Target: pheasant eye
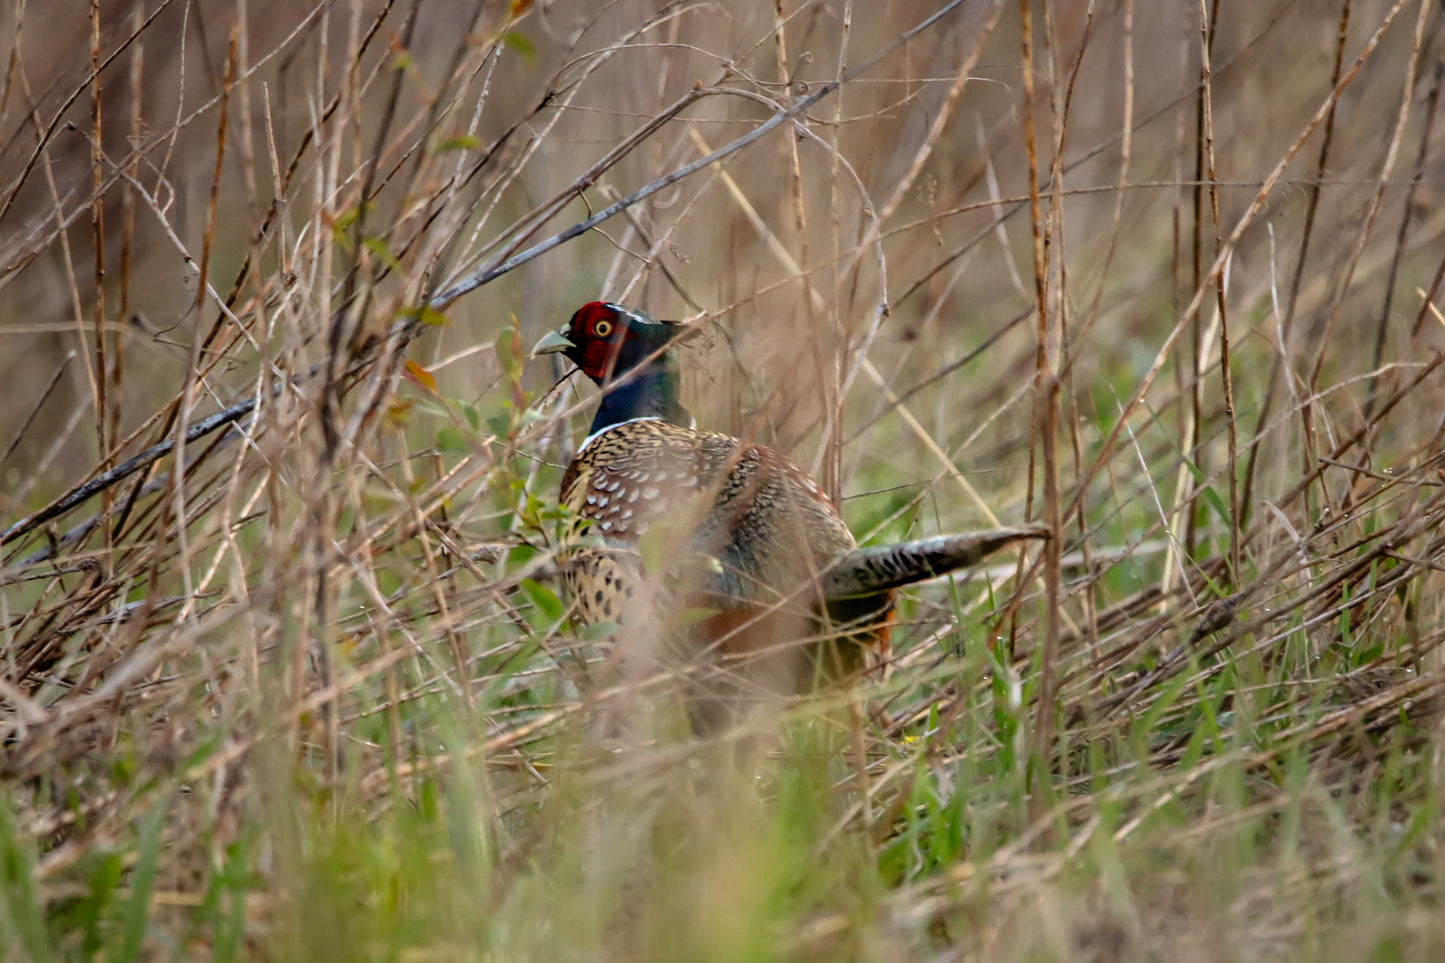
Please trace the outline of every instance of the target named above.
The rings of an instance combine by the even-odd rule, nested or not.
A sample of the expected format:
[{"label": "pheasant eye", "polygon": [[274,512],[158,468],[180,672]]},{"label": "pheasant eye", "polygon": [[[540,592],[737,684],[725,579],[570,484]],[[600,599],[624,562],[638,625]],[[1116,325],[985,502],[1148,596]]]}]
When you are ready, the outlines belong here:
[{"label": "pheasant eye", "polygon": [[612,333],[613,326],[611,322],[606,320],[598,320],[595,324],[593,330],[596,336],[606,338]]}]

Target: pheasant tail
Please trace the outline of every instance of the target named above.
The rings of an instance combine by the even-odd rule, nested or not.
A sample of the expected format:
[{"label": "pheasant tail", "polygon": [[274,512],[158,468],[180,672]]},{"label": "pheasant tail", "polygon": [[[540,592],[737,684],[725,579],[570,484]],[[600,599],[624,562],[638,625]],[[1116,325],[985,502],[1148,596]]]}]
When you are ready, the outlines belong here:
[{"label": "pheasant tail", "polygon": [[1014,542],[1048,537],[1048,528],[1041,526],[1026,526],[965,534],[940,536],[900,543],[851,549],[833,561],[823,579],[822,591],[825,599],[836,600],[864,597],[890,591],[909,584],[975,565],[994,552]]}]

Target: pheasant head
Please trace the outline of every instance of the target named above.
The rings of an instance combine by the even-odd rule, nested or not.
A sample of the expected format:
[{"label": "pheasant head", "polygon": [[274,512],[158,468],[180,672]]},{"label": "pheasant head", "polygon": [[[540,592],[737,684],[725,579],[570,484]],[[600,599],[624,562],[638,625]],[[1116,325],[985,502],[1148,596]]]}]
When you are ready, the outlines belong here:
[{"label": "pheasant head", "polygon": [[678,365],[671,344],[686,330],[686,326],[673,321],[660,321],[642,311],[607,302],[591,302],[580,307],[564,327],[543,337],[533,349],[532,355],[561,353],[604,391],[591,431],[591,435],[623,422],[652,418],[687,427],[693,423],[690,414],[680,405]]}]

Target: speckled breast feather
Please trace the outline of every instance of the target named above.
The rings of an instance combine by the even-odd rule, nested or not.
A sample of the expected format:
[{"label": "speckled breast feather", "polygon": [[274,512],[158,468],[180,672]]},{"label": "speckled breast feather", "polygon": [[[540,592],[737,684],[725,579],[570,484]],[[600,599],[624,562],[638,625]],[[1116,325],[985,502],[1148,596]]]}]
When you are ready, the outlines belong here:
[{"label": "speckled breast feather", "polygon": [[710,605],[721,607],[783,603],[840,552],[856,545],[837,509],[805,472],[787,458],[764,446],[746,445],[727,435],[698,431],[655,420],[622,423],[597,435],[569,466],[562,483],[562,501],[575,515],[571,536],[598,535],[606,549],[580,549],[570,586],[586,621],[612,620],[620,613],[607,600],[621,589],[618,581],[594,585],[597,576],[624,581],[634,577],[614,562],[599,574],[584,553],[615,555],[617,551],[635,552],[640,537],[661,525],[680,527],[685,551],[717,561],[702,575],[698,588]]}]

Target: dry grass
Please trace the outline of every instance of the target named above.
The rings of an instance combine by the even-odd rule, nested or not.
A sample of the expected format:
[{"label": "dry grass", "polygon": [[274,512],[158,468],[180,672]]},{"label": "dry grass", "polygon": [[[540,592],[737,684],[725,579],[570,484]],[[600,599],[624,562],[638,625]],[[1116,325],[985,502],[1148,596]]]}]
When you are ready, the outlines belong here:
[{"label": "dry grass", "polygon": [[[1438,3],[877,3],[475,4],[230,5],[102,3],[89,19],[6,5],[0,99],[0,666],[0,944],[5,958],[544,959],[1429,959],[1445,948],[1441,921],[1442,492],[1445,127],[1438,119],[1445,32]],[[721,748],[671,733],[658,679],[612,678],[550,583],[558,469],[581,434],[590,398],[525,359],[523,345],[598,295],[695,321],[685,398],[707,426],[762,435],[817,472],[862,536],[879,539],[1039,519],[1059,531],[1048,549],[910,595],[888,681],[793,708],[754,784],[713,763]]]}]

